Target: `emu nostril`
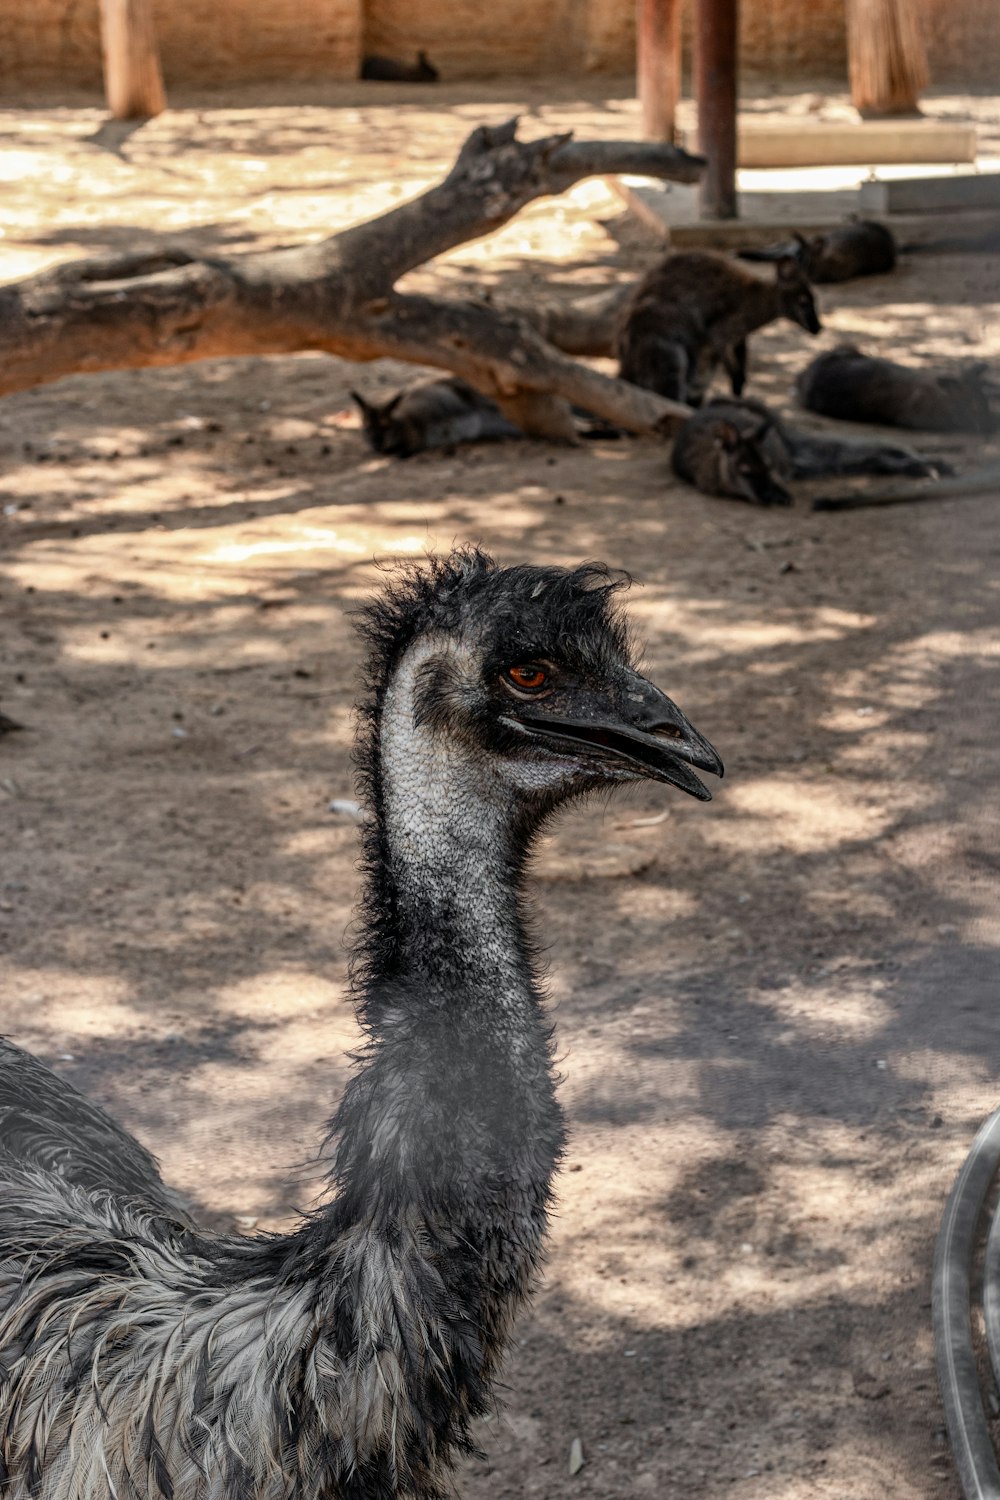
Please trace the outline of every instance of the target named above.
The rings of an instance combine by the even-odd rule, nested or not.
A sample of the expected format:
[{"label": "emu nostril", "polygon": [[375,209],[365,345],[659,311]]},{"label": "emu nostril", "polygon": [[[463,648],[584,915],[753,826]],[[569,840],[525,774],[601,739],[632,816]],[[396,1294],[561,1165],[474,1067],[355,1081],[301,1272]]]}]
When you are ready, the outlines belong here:
[{"label": "emu nostril", "polygon": [[682,732],[677,726],[670,724],[660,724],[653,726],[649,732],[660,737],[675,739],[679,739],[683,738]]}]

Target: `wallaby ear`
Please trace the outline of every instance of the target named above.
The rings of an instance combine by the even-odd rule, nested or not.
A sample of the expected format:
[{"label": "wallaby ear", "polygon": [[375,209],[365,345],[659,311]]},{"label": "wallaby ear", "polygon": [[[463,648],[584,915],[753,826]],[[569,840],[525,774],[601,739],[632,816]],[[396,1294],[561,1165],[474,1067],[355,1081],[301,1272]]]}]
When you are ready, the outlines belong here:
[{"label": "wallaby ear", "polygon": [[351,397],[358,407],[363,416],[372,414],[374,409],[365,399],[360,393],[352,389],[349,393]]},{"label": "wallaby ear", "polygon": [[801,250],[806,250],[809,243],[804,235],[798,231],[793,231],[793,239]]}]

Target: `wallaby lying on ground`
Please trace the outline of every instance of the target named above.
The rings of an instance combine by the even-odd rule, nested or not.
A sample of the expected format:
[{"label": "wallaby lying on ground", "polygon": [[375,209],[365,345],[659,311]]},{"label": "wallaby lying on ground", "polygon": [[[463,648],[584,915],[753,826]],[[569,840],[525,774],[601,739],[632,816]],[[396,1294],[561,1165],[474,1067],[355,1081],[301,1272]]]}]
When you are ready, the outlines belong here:
[{"label": "wallaby lying on ground", "polygon": [[790,505],[793,499],[780,480],[831,475],[888,474],[927,477],[941,473],[945,466],[929,461],[910,449],[890,444],[860,442],[812,434],[786,425],[760,401],[749,399],[717,398],[683,423],[673,442],[672,465],[675,473],[707,494],[736,498],[760,505]]},{"label": "wallaby lying on ground", "polygon": [[458,376],[428,378],[398,392],[379,402],[370,401],[354,390],[350,394],[360,409],[365,437],[376,452],[405,458],[426,450],[447,447],[459,443],[523,436],[522,432],[504,416],[496,404]]},{"label": "wallaby lying on ground", "polygon": [[796,258],[811,281],[817,283],[836,283],[859,277],[890,272],[896,264],[896,244],[891,230],[876,221],[854,220],[808,238],[796,232],[791,241],[768,247],[742,249],[737,253],[741,259],[760,262],[778,261],[789,256]]},{"label": "wallaby lying on ground", "polygon": [[775,282],[766,282],[722,255],[694,250],[669,256],[643,276],[626,307],[616,342],[621,378],[669,398],[699,406],[718,363],[724,364],[734,395],[740,395],[746,382],[747,335],[779,317],[786,317],[814,335],[821,327],[808,279],[795,257],[785,256],[778,262]]},{"label": "wallaby lying on ground", "polygon": [[375,54],[366,55],[362,60],[360,76],[362,80],[392,81],[422,83],[431,83],[439,81],[439,71],[429,60],[425,52],[418,51],[416,64],[405,63],[389,57]]},{"label": "wallaby lying on ground", "polygon": [[1000,388],[985,378],[986,364],[979,363],[954,372],[910,368],[886,359],[866,356],[854,346],[846,343],[817,357],[797,378],[796,391],[802,407],[837,419],[930,431],[989,434],[997,428],[997,419],[990,406],[991,398],[1000,397]]}]

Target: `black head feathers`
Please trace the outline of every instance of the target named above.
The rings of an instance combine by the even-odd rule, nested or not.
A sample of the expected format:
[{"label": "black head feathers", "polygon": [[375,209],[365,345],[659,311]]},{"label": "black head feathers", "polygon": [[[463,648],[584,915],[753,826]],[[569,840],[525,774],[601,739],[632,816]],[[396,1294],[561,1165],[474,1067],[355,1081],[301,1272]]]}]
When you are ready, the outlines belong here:
[{"label": "black head feathers", "polygon": [[597,562],[586,562],[572,569],[524,564],[502,569],[485,551],[469,546],[398,569],[371,603],[360,611],[355,622],[369,652],[365,678],[370,700],[362,712],[377,712],[381,695],[401,656],[418,636],[434,631],[469,634],[488,646],[508,646],[514,652],[547,652],[598,662],[606,656],[629,659],[632,653],[627,625],[614,597],[632,583],[628,575]]}]

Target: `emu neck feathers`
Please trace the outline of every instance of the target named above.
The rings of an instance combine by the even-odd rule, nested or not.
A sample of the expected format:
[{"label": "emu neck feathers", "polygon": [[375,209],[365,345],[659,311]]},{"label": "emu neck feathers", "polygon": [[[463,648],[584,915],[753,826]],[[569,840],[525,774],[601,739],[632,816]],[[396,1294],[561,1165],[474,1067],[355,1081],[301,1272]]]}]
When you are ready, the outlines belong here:
[{"label": "emu neck feathers", "polygon": [[[532,1212],[540,1235],[552,1173],[561,1148],[562,1125],[553,1090],[549,1034],[529,958],[519,897],[524,838],[514,826],[510,797],[482,749],[446,723],[450,692],[460,693],[460,642],[425,636],[408,649],[386,688],[377,729],[375,778],[381,804],[375,844],[369,848],[369,886],[364,903],[369,956],[359,1006],[371,1040],[366,1066],[349,1088],[334,1124],[342,1212],[405,1212],[407,1203],[433,1218],[441,1211],[451,1220],[458,1202],[474,1217],[488,1199],[472,1238],[499,1233],[498,1214]],[[516,1208],[496,1196],[499,1181],[521,1197]]]},{"label": "emu neck feathers", "polygon": [[[401,973],[424,989],[428,1000],[488,1001],[492,1009],[523,1000],[531,985],[518,900],[523,858],[517,849],[509,796],[475,746],[434,729],[423,699],[435,687],[439,708],[449,670],[461,648],[432,637],[419,640],[404,657],[386,691],[380,728],[379,747],[387,876],[392,888],[391,918],[399,945]],[[376,919],[391,917],[376,905]]]}]

